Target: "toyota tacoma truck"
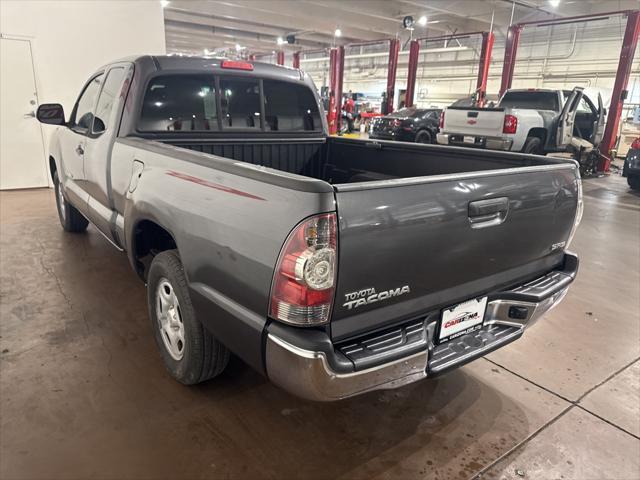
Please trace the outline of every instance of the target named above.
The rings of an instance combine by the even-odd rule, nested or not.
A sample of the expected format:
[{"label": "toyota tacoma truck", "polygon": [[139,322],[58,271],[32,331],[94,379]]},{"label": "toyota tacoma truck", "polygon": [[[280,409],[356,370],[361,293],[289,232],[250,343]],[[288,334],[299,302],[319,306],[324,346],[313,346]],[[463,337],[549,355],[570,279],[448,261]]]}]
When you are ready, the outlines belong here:
[{"label": "toyota tacoma truck", "polygon": [[583,88],[577,87],[571,91],[540,89],[511,89],[506,91],[495,108],[457,107],[451,106],[444,110],[440,119],[440,133],[436,136],[439,144],[514,151],[539,154],[569,150],[576,153],[586,149],[592,149],[600,143],[604,132],[605,110],[599,93],[597,108],[583,92]]},{"label": "toyota tacoma truck", "polygon": [[567,250],[582,215],[581,183],[575,161],[520,154],[382,141],[363,141],[328,136],[325,117],[312,80],[304,71],[265,64],[205,57],[143,56],[115,62],[97,70],[85,85],[67,119],[60,104],[41,104],[36,115],[40,121],[58,126],[52,138],[49,157],[60,222],[67,232],[83,232],[90,222],[116,248],[126,251],[130,264],[146,285],[151,327],[167,370],[180,382],[193,385],[222,373],[232,352],[281,387],[303,398],[332,401],[374,390],[391,388],[441,374],[512,342],[563,298],[578,269],[577,256]]}]

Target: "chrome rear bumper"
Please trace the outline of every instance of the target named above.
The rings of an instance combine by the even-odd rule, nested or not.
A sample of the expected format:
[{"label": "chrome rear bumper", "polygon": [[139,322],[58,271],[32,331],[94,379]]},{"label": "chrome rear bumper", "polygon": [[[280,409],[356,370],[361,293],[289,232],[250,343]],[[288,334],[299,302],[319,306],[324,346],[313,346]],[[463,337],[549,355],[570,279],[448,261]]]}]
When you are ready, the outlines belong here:
[{"label": "chrome rear bumper", "polygon": [[[488,303],[482,329],[441,345],[434,344],[436,321],[424,325],[425,333],[422,350],[400,358],[368,368],[343,373],[334,368],[328,358],[331,352],[311,350],[297,346],[273,333],[268,334],[266,342],[266,368],[270,380],[291,393],[303,398],[319,401],[337,400],[375,390],[396,388],[425,378],[438,375],[484,355],[517,339],[544,314],[554,307],[564,298],[575,275],[575,271],[569,274],[554,271],[522,286],[499,294]],[[577,272],[577,259],[574,255],[575,267]],[[535,296],[538,301],[528,301]]]}]

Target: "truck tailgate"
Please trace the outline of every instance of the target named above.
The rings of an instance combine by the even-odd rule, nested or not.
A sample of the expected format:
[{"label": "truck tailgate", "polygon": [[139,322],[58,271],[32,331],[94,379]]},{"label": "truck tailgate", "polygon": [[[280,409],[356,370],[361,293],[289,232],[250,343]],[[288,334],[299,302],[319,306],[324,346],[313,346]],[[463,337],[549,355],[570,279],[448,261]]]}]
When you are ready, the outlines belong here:
[{"label": "truck tailgate", "polygon": [[445,110],[444,127],[442,132],[457,134],[467,134],[475,136],[494,137],[501,135],[504,121],[504,109],[469,109],[450,107]]},{"label": "truck tailgate", "polygon": [[339,340],[402,321],[421,317],[457,303],[524,281],[551,270],[562,261],[564,246],[573,226],[578,198],[577,170],[574,164],[555,164],[479,172],[335,186],[339,227],[339,255],[337,288],[331,323],[332,338]]}]

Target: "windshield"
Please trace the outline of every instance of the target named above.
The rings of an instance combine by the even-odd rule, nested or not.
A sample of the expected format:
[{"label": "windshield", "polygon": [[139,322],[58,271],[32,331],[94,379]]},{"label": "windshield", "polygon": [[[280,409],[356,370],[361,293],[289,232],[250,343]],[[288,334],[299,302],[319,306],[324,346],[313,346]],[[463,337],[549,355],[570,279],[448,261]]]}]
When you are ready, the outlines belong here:
[{"label": "windshield", "polygon": [[507,107],[516,108],[542,110],[548,110],[559,111],[558,96],[556,92],[528,91],[507,91],[498,105],[503,108]]}]

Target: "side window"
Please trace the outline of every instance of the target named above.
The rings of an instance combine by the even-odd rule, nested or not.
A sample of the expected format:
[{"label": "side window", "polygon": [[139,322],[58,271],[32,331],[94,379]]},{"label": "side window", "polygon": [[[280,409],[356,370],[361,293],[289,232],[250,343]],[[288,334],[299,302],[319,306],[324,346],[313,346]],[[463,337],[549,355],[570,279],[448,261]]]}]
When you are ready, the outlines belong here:
[{"label": "side window", "polygon": [[119,67],[111,69],[108,73],[101,92],[98,101],[93,122],[92,133],[103,133],[111,124],[116,111],[114,107],[118,100],[125,73],[125,67]]},{"label": "side window", "polygon": [[81,94],[74,109],[74,112],[70,121],[70,127],[75,130],[82,132],[87,132],[93,123],[93,110],[104,74],[100,74],[92,79]]},{"label": "side window", "polygon": [[260,91],[259,82],[254,79],[235,78],[223,77],[220,80],[220,90],[222,123],[224,129],[261,129],[260,114]]},{"label": "side window", "polygon": [[595,113],[594,109],[592,109],[590,105],[583,95],[579,103],[577,110],[578,113],[586,113],[591,114]]}]

